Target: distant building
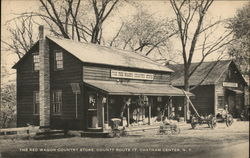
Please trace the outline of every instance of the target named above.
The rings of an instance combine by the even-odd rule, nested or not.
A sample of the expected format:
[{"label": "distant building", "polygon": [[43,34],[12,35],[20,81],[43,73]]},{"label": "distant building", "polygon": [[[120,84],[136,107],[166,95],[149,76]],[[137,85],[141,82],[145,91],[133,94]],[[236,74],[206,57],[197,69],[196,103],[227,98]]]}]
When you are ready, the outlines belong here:
[{"label": "distant building", "polygon": [[[249,96],[247,83],[245,81],[241,73],[234,62],[235,61],[229,60],[221,60],[223,61],[206,62],[202,63],[195,72],[190,78],[189,81],[190,87],[196,86],[201,83],[198,87],[191,91],[195,96],[190,98],[192,101],[196,108],[199,113],[204,115],[207,114],[217,114],[218,110],[225,108],[226,103],[229,107],[229,112],[233,114],[234,117],[239,117],[240,113],[245,107],[245,106],[249,105],[249,100],[247,99]],[[177,87],[182,88],[184,87],[184,71],[183,73],[184,66],[182,63],[177,65],[169,65],[169,67],[175,71],[172,75],[172,84]],[[191,70],[199,63],[192,63],[190,68]]]},{"label": "distant building", "polygon": [[172,70],[155,62],[148,58],[135,53],[92,44],[82,43],[67,39],[62,39],[43,35],[43,27],[40,27],[40,39],[21,60],[16,63],[13,67],[17,72],[17,126],[26,126],[27,123],[37,125],[53,128],[57,128],[80,129],[89,131],[93,130],[103,132],[105,128],[111,124],[110,120],[113,118],[123,118],[129,124],[136,122],[151,124],[151,118],[157,115],[159,111],[165,111],[165,115],[169,115],[171,107],[171,98],[177,96],[184,96],[183,91],[170,85],[171,74]]}]

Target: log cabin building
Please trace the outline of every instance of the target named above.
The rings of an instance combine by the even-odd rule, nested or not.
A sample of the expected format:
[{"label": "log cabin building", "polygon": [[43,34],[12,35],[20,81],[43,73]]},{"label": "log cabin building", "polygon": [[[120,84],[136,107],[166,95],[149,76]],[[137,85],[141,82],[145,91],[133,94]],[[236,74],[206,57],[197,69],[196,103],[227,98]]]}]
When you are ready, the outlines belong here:
[{"label": "log cabin building", "polygon": [[158,115],[159,111],[164,111],[166,115],[170,115],[171,103],[171,97],[182,96],[183,100],[183,91],[170,85],[172,70],[166,67],[156,63],[150,59],[136,53],[93,44],[89,44],[66,39],[45,36],[43,32],[43,27],[39,26],[39,41],[12,67],[16,69],[17,77],[17,126],[26,126],[27,123],[40,126],[59,129],[63,128],[72,129],[78,129],[86,131],[97,130],[101,131],[110,126],[112,118],[123,118],[123,124],[130,125],[134,123],[149,124],[153,124],[152,118]]},{"label": "log cabin building", "polygon": [[[237,67],[234,61],[230,60],[220,60],[222,61],[205,62],[201,64],[193,74],[189,80],[190,88],[196,86],[196,88],[190,91],[195,95],[190,99],[195,106],[199,114],[203,115],[207,115],[211,114],[216,115],[220,110],[225,108],[225,105],[228,105],[228,109],[231,114],[235,117],[239,117],[242,110],[249,106],[249,101],[249,90],[246,82],[241,73]],[[183,64],[177,64],[175,65],[168,65],[171,69],[175,71],[172,75],[172,84],[179,88],[184,88],[184,68]],[[199,64],[194,62],[191,66],[191,70]],[[179,104],[180,100],[175,100],[172,104]]]}]

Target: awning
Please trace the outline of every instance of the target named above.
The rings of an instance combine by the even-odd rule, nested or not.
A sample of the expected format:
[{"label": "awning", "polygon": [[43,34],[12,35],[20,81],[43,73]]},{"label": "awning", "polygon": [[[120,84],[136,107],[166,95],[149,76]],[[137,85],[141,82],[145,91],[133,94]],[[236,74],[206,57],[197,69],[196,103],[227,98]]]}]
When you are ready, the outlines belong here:
[{"label": "awning", "polygon": [[[84,80],[84,84],[87,86],[91,87],[104,92],[110,95],[138,95],[157,96],[185,96],[185,95],[182,90],[174,87],[170,85],[164,84],[160,84],[140,83],[121,83],[110,81],[104,81],[88,80]],[[193,96],[193,94],[189,92],[186,92],[187,95],[192,96]]]},{"label": "awning", "polygon": [[237,94],[243,94],[243,91],[235,89],[229,88],[226,89]]}]

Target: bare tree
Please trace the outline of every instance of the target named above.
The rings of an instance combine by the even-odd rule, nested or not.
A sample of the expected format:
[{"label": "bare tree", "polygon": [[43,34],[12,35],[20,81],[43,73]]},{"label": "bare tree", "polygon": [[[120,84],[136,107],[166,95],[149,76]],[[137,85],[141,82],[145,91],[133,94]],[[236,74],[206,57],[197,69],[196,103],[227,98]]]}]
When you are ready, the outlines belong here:
[{"label": "bare tree", "polygon": [[32,47],[37,38],[34,34],[33,28],[40,24],[41,20],[46,24],[46,26],[53,35],[65,38],[73,39],[100,44],[102,36],[102,27],[104,22],[110,15],[116,6],[119,0],[90,0],[86,1],[78,0],[39,0],[41,5],[39,11],[31,12],[27,12],[19,14],[16,18],[9,20],[6,25],[12,27],[8,27],[8,29],[10,36],[7,41],[0,40],[4,45],[4,51],[9,51],[13,52],[20,58]]},{"label": "bare tree", "polygon": [[139,10],[131,19],[123,21],[123,22],[120,28],[117,33],[114,37],[110,42],[110,46],[119,47],[119,48],[133,51],[142,53],[147,56],[153,52],[158,52],[160,56],[163,55],[161,50],[168,47],[169,43],[170,43],[169,38],[176,34],[177,34],[177,32],[174,27],[173,20],[167,19],[159,19],[155,18],[153,14],[147,13],[149,12],[139,8],[137,9]]},{"label": "bare tree", "polygon": [[[95,23],[92,27],[92,31],[91,42],[94,43],[99,43],[100,45],[100,41],[102,36],[102,25],[103,23],[110,14],[119,0],[106,0],[100,1],[102,2],[96,0],[92,0],[92,4],[94,9],[95,17]],[[110,3],[110,7],[108,9],[108,6]]]},{"label": "bare tree", "polygon": [[10,34],[10,39],[9,37],[8,41],[1,40],[4,46],[3,50],[5,51],[9,51],[13,52],[17,55],[19,59],[26,53],[28,52],[32,45],[33,45],[36,38],[36,37],[33,36],[33,22],[32,17],[21,17],[20,19],[11,21],[7,24],[8,26],[8,30]]},{"label": "bare tree", "polygon": [[[227,32],[220,36],[215,39],[209,40],[210,36],[212,36],[213,28],[224,21],[220,21],[222,20],[212,23],[205,26],[205,17],[209,9],[213,2],[213,0],[202,0],[198,1],[198,0],[193,1],[189,0],[183,0],[179,1],[175,0],[169,0],[176,16],[176,20],[179,32],[179,38],[181,42],[182,50],[182,54],[184,65],[184,80],[185,90],[189,91],[189,79],[192,75],[203,62],[207,56],[221,49],[233,40],[228,40],[233,31]],[[198,65],[192,69],[189,68],[191,64],[195,53],[199,53],[201,55],[201,59]]]},{"label": "bare tree", "polygon": [[[209,23],[206,18],[208,11],[214,0],[170,0],[171,6],[176,16],[176,20],[179,32],[179,37],[182,49],[182,56],[184,64],[184,88],[186,91],[190,91],[189,80],[190,78],[207,57],[211,54],[217,52],[232,41],[230,38],[232,31],[223,33],[222,35],[217,35],[218,38],[212,37],[213,33],[218,25],[224,21],[220,20],[213,23]],[[191,69],[191,64],[193,60],[194,55],[200,54],[201,58],[199,62],[196,66]],[[187,119],[188,104],[186,100],[185,113]]]},{"label": "bare tree", "polygon": [[[114,9],[117,4],[120,0],[92,0],[85,4],[81,5],[81,0],[66,0],[62,1],[44,0],[40,0],[42,13],[31,13],[40,17],[50,26],[51,31],[58,35],[62,35],[65,38],[74,38],[76,33],[77,40],[79,41],[83,40],[88,41],[88,40],[92,43],[100,44],[102,36],[102,27],[104,22]],[[84,8],[84,5],[88,5],[93,9],[94,17],[95,21],[91,21],[89,25],[83,17],[78,15],[84,15],[83,9],[86,9],[86,7]],[[56,26],[57,30],[54,29],[54,26]],[[71,26],[71,31],[68,30]],[[86,37],[90,37],[90,41],[88,38]],[[58,33],[58,29],[59,31],[61,33]]]}]

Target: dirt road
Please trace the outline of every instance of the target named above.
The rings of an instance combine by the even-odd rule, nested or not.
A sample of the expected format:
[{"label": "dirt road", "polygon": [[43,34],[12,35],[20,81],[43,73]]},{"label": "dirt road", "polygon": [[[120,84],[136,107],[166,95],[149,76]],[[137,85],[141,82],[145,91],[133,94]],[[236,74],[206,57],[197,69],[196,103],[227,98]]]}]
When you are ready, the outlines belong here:
[{"label": "dirt road", "polygon": [[58,157],[62,158],[67,157],[130,157],[164,157],[179,158],[183,157],[187,158],[191,157],[204,158],[247,158],[249,154],[248,146],[249,140],[249,122],[235,122],[229,129],[225,124],[219,123],[216,129],[210,129],[205,125],[193,130],[190,125],[181,125],[181,133],[178,135],[156,135],[157,131],[150,131],[134,133],[127,137],[115,138],[85,138],[81,137],[61,138],[56,138],[44,140],[32,140],[6,139],[0,138],[0,152],[2,157]]}]

